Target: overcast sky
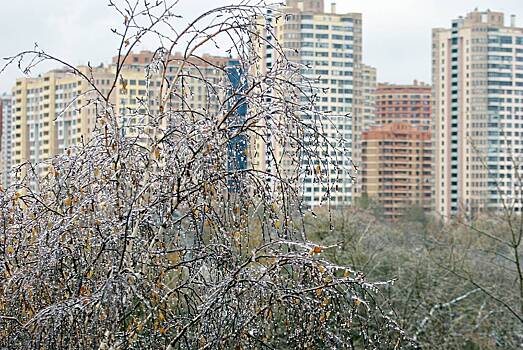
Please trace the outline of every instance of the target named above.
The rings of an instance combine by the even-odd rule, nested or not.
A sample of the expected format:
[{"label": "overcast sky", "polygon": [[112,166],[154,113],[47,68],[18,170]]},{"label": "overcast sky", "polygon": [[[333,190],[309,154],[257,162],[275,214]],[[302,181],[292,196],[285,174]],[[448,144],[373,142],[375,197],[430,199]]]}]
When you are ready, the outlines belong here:
[{"label": "overcast sky", "polygon": [[[378,68],[378,80],[401,83],[410,82],[415,79],[430,82],[430,68],[431,27],[448,27],[452,19],[465,14],[477,7],[481,10],[490,9],[505,12],[508,18],[510,14],[518,15],[518,26],[523,26],[523,0],[337,0],[338,12],[363,12],[364,32],[364,62]],[[44,49],[76,65],[89,61],[93,64],[108,62],[115,53],[116,39],[110,31],[111,26],[121,25],[120,20],[111,9],[107,7],[107,0],[1,0],[0,19],[1,36],[0,45],[0,56],[5,57],[33,47],[35,43]],[[232,0],[180,0],[177,10],[187,21],[205,9],[236,2]],[[10,69],[0,77],[0,92],[9,90],[20,73],[14,69]]]}]

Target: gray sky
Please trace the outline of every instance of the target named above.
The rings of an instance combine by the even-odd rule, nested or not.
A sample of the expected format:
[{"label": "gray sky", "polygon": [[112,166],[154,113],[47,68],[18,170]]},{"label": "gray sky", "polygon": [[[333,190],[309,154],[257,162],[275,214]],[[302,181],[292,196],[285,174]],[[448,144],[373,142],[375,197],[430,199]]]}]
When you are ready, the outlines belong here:
[{"label": "gray sky", "polygon": [[[518,18],[518,25],[523,27],[523,0],[337,0],[338,12],[363,12],[364,30],[364,62],[378,68],[378,81],[401,82],[410,82],[414,79],[430,81],[430,68],[431,27],[448,27],[452,19],[465,14],[477,7],[481,10],[488,9],[503,11],[507,15],[516,14]],[[30,48],[36,43],[42,48],[76,65],[89,61],[93,64],[108,62],[116,52],[116,39],[110,31],[111,26],[121,25],[121,21],[107,5],[107,0],[1,0],[0,25],[2,36],[0,47],[0,57],[5,57]],[[205,9],[236,2],[232,0],[180,0],[177,10],[187,21]],[[13,67],[0,76],[0,92],[9,90],[20,73]],[[40,69],[44,71],[53,67],[45,66]]]}]

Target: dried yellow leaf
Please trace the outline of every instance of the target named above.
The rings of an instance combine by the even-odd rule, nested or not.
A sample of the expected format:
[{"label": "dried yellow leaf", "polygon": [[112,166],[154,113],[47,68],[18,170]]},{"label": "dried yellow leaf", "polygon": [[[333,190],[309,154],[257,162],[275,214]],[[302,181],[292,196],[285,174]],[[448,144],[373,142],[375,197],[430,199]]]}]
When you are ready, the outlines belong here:
[{"label": "dried yellow leaf", "polygon": [[181,261],[181,256],[180,252],[172,252],[167,254],[167,258],[171,263],[175,264]]},{"label": "dried yellow leaf", "polygon": [[12,246],[8,246],[7,248],[7,252],[8,254],[12,254],[16,251],[15,250]]},{"label": "dried yellow leaf", "polygon": [[281,228],[281,224],[280,220],[276,220],[274,223],[274,225],[276,229],[280,229]]},{"label": "dried yellow leaf", "polygon": [[327,283],[331,283],[333,280],[331,276],[330,275],[326,275],[323,279],[324,282]]},{"label": "dried yellow leaf", "polygon": [[199,338],[199,344],[200,348],[202,348],[207,344],[206,339],[203,335]]}]

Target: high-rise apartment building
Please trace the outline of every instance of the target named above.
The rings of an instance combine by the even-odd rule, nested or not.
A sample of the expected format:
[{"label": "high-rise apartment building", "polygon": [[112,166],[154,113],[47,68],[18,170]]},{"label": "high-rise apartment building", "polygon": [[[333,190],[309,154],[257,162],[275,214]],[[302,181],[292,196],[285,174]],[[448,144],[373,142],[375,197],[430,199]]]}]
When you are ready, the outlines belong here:
[{"label": "high-rise apartment building", "polygon": [[[322,135],[319,147],[314,147],[313,143],[319,141],[312,134],[304,135],[304,144],[315,150],[307,158],[301,157],[298,165],[291,161],[283,161],[283,166],[286,173],[299,174],[298,186],[303,198],[305,207],[314,207],[327,204],[335,206],[351,204],[354,170],[350,159],[352,150],[352,115],[355,111],[356,101],[355,93],[356,81],[355,70],[362,62],[362,16],[358,13],[350,13],[340,14],[336,12],[336,5],[332,5],[330,12],[325,12],[324,0],[288,0],[285,6],[273,10],[261,21],[267,21],[274,29],[274,37],[267,33],[260,33],[274,43],[277,41],[285,51],[286,59],[302,65],[302,72],[304,77],[312,87],[309,97],[316,96],[316,109],[327,114],[323,116],[303,115],[304,125],[316,126]],[[279,152],[271,149],[271,135],[265,135],[265,142],[257,142],[256,149],[260,159],[256,164],[272,172],[269,157],[263,157],[269,152]],[[278,51],[271,48],[271,45],[260,45],[260,55],[262,59],[261,70],[270,70],[278,59]],[[324,178],[329,178],[329,181],[318,181],[318,172]],[[339,150],[334,149],[327,144],[339,144]],[[307,98],[302,96],[302,103],[307,103]]]},{"label": "high-rise apartment building", "polygon": [[[4,170],[8,171],[13,168],[18,168],[27,162],[37,164],[56,155],[64,153],[66,149],[80,144],[83,140],[87,141],[96,121],[96,116],[92,105],[88,106],[87,101],[94,96],[88,84],[79,77],[64,69],[51,71],[37,78],[21,78],[17,80],[13,90],[12,127],[5,133],[10,134],[12,148],[10,152],[11,164],[4,165]],[[94,68],[92,74],[101,89],[106,90],[111,83],[109,70],[105,68]],[[87,73],[89,67],[78,67],[82,72]],[[43,168],[38,169],[40,173],[47,170]]]},{"label": "high-rise apartment building", "polygon": [[375,123],[378,125],[384,125],[392,123],[402,123],[409,124],[421,130],[428,131],[432,129],[432,86],[421,82],[415,81],[412,85],[384,84],[378,84],[375,94],[376,111],[375,109],[376,116]]},{"label": "high-rise apartment building", "polygon": [[522,171],[520,164],[523,150],[523,28],[517,27],[514,15],[509,24],[505,24],[504,13],[476,10],[463,17],[453,20],[450,28],[433,30],[432,61],[432,70],[435,102],[434,106],[436,163],[435,176],[435,188],[436,210],[445,217],[460,214],[473,214],[488,209],[496,210],[503,207],[503,201],[508,204],[515,202],[515,210],[521,210],[521,202],[517,203],[522,189],[518,186],[517,173]]},{"label": "high-rise apartment building", "polygon": [[413,207],[421,208],[427,212],[431,210],[432,204],[432,183],[433,153],[431,144],[432,124],[432,90],[429,85],[415,81],[413,85],[378,84],[375,94],[375,125],[362,132],[362,193],[373,199],[383,206],[385,219],[396,220],[400,218],[406,209]]},{"label": "high-rise apartment building", "polygon": [[[176,85],[172,90],[177,98],[172,98],[169,103],[178,110],[185,109],[197,110],[214,115],[225,109],[224,98],[227,94],[228,80],[226,71],[227,67],[239,65],[238,61],[226,57],[203,55],[199,58],[195,56],[185,60],[181,53],[176,53],[170,56],[165,78],[171,82],[176,74],[180,73]],[[145,69],[155,59],[153,51],[141,51],[129,55],[126,59],[122,76],[127,83],[127,95],[123,97],[126,110],[132,110],[139,106],[139,99],[150,93],[154,94],[159,93],[161,82],[159,74],[152,74],[148,87],[146,89]],[[116,65],[119,57],[112,57],[112,68]],[[163,93],[166,94],[168,84],[164,82]],[[183,63],[183,69],[179,72],[178,70]]]},{"label": "high-rise apartment building", "polygon": [[[87,103],[97,97],[87,82],[65,69],[51,71],[39,77],[18,79],[13,90],[13,113],[10,127],[6,121],[2,141],[6,142],[11,137],[11,151],[6,145],[2,169],[4,173],[27,162],[36,164],[63,153],[67,149],[88,141],[97,121],[100,112],[96,110],[96,105]],[[121,77],[112,91],[110,100],[119,116],[120,129],[124,136],[136,138],[143,143],[148,133],[144,128],[150,128],[154,123],[147,119],[159,109],[159,93],[162,79],[158,73],[151,74],[150,79],[146,79],[145,67],[153,60],[153,52],[143,51],[128,56]],[[181,76],[172,92],[173,97],[167,101],[167,105],[185,113],[189,110],[200,111],[206,115],[219,115],[229,108],[226,97],[230,90],[231,81],[226,70],[239,63],[229,58],[204,55],[201,59],[192,57],[181,71]],[[114,80],[116,57],[108,67],[77,68],[90,77],[102,94],[107,94],[111,89]],[[177,73],[183,58],[179,53],[171,57],[165,79],[171,82]],[[158,130],[166,126],[169,121],[163,118],[157,126]],[[47,167],[41,167],[37,170],[42,174],[47,171]],[[187,113],[189,118],[199,114]]]},{"label": "high-rise apartment building", "polygon": [[386,125],[371,127],[369,131],[364,131],[362,135],[362,159],[363,163],[362,178],[362,192],[382,206],[384,211],[383,215],[386,220],[394,221],[400,218],[408,208],[413,207],[421,208],[427,212],[431,209],[432,187],[431,183],[432,175],[432,154],[431,131],[425,131],[406,123],[391,123]]},{"label": "high-rise apartment building", "polygon": [[376,100],[377,78],[377,72],[376,68],[361,63],[355,70],[355,81],[356,85],[355,94],[357,103],[352,117],[354,126],[353,130],[356,134],[368,129],[375,124],[376,112]]},{"label": "high-rise apartment building", "polygon": [[[1,137],[0,152],[1,157],[0,162],[1,170],[12,167],[12,158],[11,154],[12,146],[12,134],[10,131],[12,127],[12,100],[11,95],[4,93],[0,98],[0,133]],[[9,182],[9,176],[8,172],[2,171],[1,174],[1,184],[6,187]]]},{"label": "high-rise apartment building", "polygon": [[361,195],[361,189],[362,179],[361,175],[362,161],[361,157],[362,143],[362,133],[375,124],[376,114],[376,101],[377,73],[376,68],[364,64],[360,64],[355,71],[355,87],[354,91],[356,104],[354,112],[352,115],[352,158],[357,170],[353,187],[353,196],[356,198]]}]

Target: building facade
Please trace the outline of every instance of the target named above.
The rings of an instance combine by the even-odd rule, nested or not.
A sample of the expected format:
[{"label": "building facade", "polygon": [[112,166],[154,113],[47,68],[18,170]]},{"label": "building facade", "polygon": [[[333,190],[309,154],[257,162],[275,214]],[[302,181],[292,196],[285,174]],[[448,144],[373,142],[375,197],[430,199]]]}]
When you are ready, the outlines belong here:
[{"label": "building facade", "polygon": [[0,98],[0,133],[1,137],[0,152],[1,157],[0,164],[2,170],[1,175],[1,182],[3,186],[7,186],[9,182],[9,172],[3,171],[3,169],[10,169],[12,166],[12,135],[11,131],[12,127],[12,97],[8,94],[3,94]]},{"label": "building facade", "polygon": [[432,185],[433,155],[431,144],[432,122],[432,89],[428,84],[415,82],[409,85],[387,84],[383,83],[377,85],[374,101],[375,105],[373,125],[362,132],[362,195],[367,196],[383,207],[385,219],[393,221],[398,220],[407,209],[414,207],[420,208],[429,213],[432,207]]},{"label": "building facade", "polygon": [[376,120],[376,99],[377,77],[377,72],[376,68],[361,63],[355,70],[355,84],[357,84],[355,88],[355,94],[356,104],[352,119],[353,123],[352,128],[352,157],[355,167],[355,179],[353,187],[353,197],[358,198],[362,192],[361,186],[362,182],[361,171],[363,165],[361,157],[362,143],[362,132],[368,130],[375,125]]},{"label": "building facade", "polygon": [[[96,104],[90,103],[99,97],[92,90],[90,85],[78,76],[65,69],[54,70],[35,78],[22,78],[17,80],[13,90],[11,127],[6,120],[2,141],[7,142],[11,137],[11,149],[5,148],[2,170],[6,174],[26,163],[37,164],[76,147],[89,140],[101,114]],[[157,125],[149,118],[159,111],[160,101],[159,95],[163,80],[159,73],[153,73],[146,80],[146,67],[153,61],[153,52],[143,51],[128,56],[121,74],[121,79],[113,86],[118,58],[113,58],[113,63],[106,67],[77,67],[90,78],[104,96],[112,90],[109,100],[113,107],[111,111],[104,111],[118,115],[117,121],[124,137],[135,138],[143,144],[147,143],[147,138],[155,132],[152,128],[161,131],[169,121],[164,117]],[[227,72],[227,67],[238,63],[226,57],[202,56],[202,58],[192,58],[187,61],[167,101],[166,108],[173,108],[190,118],[201,114],[187,112],[192,110],[217,117],[230,108],[226,98],[231,89],[232,80]],[[179,71],[183,56],[176,54],[169,58],[169,63],[165,78],[172,82]],[[40,175],[44,175],[48,168],[43,165],[37,168]],[[163,93],[167,93],[167,88],[163,86]]]},{"label": "building facade", "polygon": [[436,210],[445,218],[462,214],[472,215],[485,210],[500,210],[505,204],[514,205],[517,211],[521,211],[521,190],[517,180],[523,153],[523,28],[517,27],[515,17],[506,25],[504,13],[476,10],[453,21],[451,27],[434,29],[432,36],[432,71],[434,91],[435,148],[436,152],[435,185]]},{"label": "building facade", "polygon": [[383,209],[383,216],[386,220],[395,221],[402,217],[405,211],[412,207],[420,208],[427,212],[431,211],[432,203],[432,154],[431,131],[422,130],[409,124],[396,122],[380,126],[375,126],[362,133],[362,161],[364,165],[362,172],[362,193],[377,202]]},{"label": "building facade", "polygon": [[[12,126],[6,133],[10,133],[12,149],[10,150],[11,164],[4,165],[4,171],[8,172],[14,169],[20,169],[19,177],[25,175],[23,164],[27,163],[38,164],[54,156],[64,153],[66,149],[73,148],[88,140],[96,122],[96,113],[93,106],[86,102],[95,96],[88,83],[65,69],[51,71],[36,78],[18,78],[12,90]],[[112,82],[110,71],[106,68],[94,68],[91,75],[102,91],[106,91]],[[43,175],[47,168],[41,166],[37,168],[38,174]],[[78,67],[84,73],[88,72],[89,67]]]},{"label": "building facade", "polygon": [[[301,103],[306,104],[310,98],[315,98],[315,108],[319,111],[318,115],[303,115],[303,122],[312,131],[304,136],[303,144],[310,149],[306,156],[300,155],[299,165],[290,160],[284,160],[282,164],[285,173],[298,177],[298,186],[305,207],[315,207],[324,205],[343,206],[351,204],[352,200],[353,181],[355,174],[351,159],[353,147],[353,116],[357,102],[355,90],[357,85],[355,70],[362,62],[362,16],[358,13],[337,14],[335,3],[327,13],[323,0],[288,0],[285,6],[270,10],[263,20],[267,22],[274,28],[273,33],[260,32],[261,37],[267,37],[270,42],[279,44],[285,52],[287,59],[302,66],[302,74],[310,88],[308,96],[301,96]],[[279,153],[278,146],[271,142],[271,135],[265,135],[263,143],[258,142],[256,148],[260,159],[255,163],[268,172],[275,171],[268,153]],[[261,71],[270,70],[279,59],[278,51],[269,45],[260,45]],[[315,134],[321,134],[319,142]],[[340,147],[329,147],[334,144]]]},{"label": "building facade", "polygon": [[243,178],[242,170],[246,170],[248,167],[249,143],[249,135],[245,132],[240,132],[245,125],[248,112],[248,106],[247,99],[241,94],[246,93],[248,87],[247,78],[242,69],[239,61],[231,59],[226,68],[226,73],[229,81],[230,87],[227,95],[231,97],[228,103],[228,107],[231,112],[231,114],[227,121],[228,131],[228,162],[227,166],[228,170],[231,174],[228,179],[228,187],[230,192],[234,192],[241,193],[244,189],[242,188]]},{"label": "building facade", "polygon": [[432,129],[432,86],[415,80],[412,85],[384,84],[378,84],[375,95],[376,111],[375,109],[376,116],[375,123],[378,125],[384,125],[394,123],[402,123],[409,124],[421,130],[428,131]]}]

